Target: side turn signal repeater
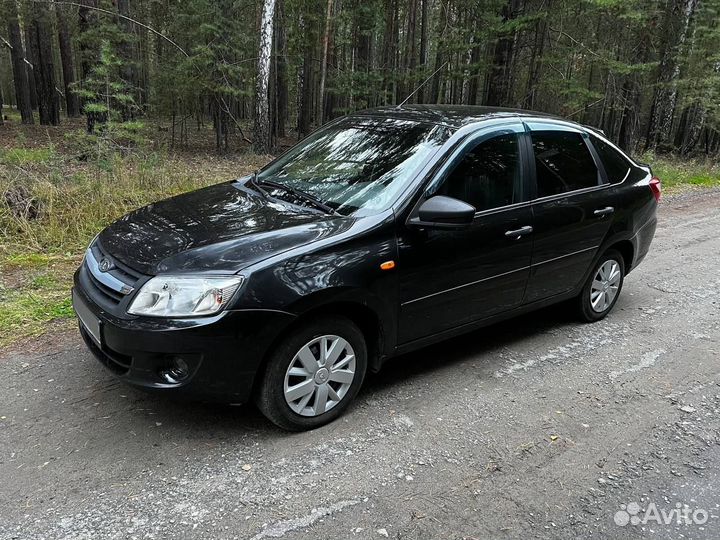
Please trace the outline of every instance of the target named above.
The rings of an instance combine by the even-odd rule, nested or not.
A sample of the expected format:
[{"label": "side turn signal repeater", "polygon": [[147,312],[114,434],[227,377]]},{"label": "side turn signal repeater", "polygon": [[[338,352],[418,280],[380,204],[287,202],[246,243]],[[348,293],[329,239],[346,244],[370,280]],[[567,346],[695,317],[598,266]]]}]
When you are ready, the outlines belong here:
[{"label": "side turn signal repeater", "polygon": [[396,266],[396,264],[394,260],[389,260],[391,261],[386,261],[380,264],[380,268],[385,271],[394,269]]}]

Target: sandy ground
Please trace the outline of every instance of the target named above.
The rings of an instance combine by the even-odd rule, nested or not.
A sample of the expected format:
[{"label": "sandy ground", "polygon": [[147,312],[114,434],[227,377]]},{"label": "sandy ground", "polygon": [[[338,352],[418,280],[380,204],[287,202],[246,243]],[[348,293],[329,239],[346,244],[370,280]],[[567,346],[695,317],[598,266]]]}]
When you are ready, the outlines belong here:
[{"label": "sandy ground", "polygon": [[[676,197],[661,205],[659,229],[649,257],[629,278],[613,314],[594,325],[577,324],[561,305],[393,360],[381,373],[370,378],[352,409],[336,423],[312,432],[291,435],[273,428],[251,407],[236,408],[173,402],[139,393],[118,383],[86,352],[75,332],[41,338],[25,348],[0,354],[0,538],[36,539],[203,538],[446,538],[720,538],[720,279],[720,192],[705,192]],[[677,518],[685,510],[689,523]]]}]

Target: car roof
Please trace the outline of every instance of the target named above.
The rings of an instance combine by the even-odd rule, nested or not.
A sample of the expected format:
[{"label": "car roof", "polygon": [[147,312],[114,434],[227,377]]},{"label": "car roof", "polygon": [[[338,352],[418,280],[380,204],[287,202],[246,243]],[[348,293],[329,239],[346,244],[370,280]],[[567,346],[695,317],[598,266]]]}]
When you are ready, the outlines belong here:
[{"label": "car roof", "polygon": [[491,119],[508,118],[531,118],[550,119],[576,125],[578,124],[547,113],[520,109],[481,106],[461,105],[408,105],[399,106],[388,106],[369,109],[354,113],[350,116],[368,116],[378,118],[395,118],[428,123],[439,124],[457,128]]}]

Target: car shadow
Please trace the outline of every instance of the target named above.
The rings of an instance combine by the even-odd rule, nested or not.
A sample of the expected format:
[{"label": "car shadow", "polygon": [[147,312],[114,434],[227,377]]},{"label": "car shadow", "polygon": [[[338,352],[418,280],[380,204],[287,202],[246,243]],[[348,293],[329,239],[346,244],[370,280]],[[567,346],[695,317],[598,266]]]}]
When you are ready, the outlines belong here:
[{"label": "car shadow", "polygon": [[379,372],[369,374],[359,395],[360,399],[379,394],[400,383],[438,371],[472,358],[479,362],[486,363],[488,369],[495,369],[494,358],[487,358],[487,353],[503,347],[510,346],[519,341],[570,324],[578,324],[578,320],[573,311],[566,303],[560,303],[504,321],[493,324],[415,351],[394,357],[385,362]]},{"label": "car shadow", "polygon": [[[468,333],[388,360],[378,373],[369,374],[357,398],[359,404],[383,395],[397,385],[408,383],[437,371],[447,369],[469,359],[485,365],[489,371],[496,369],[496,358],[488,358],[488,352],[511,345],[517,341],[550,331],[568,324],[576,324],[577,320],[566,304],[558,304]],[[125,409],[128,414],[146,417],[148,409],[152,411],[153,419],[167,427],[174,426],[179,437],[192,431],[194,437],[229,439],[239,437],[250,437],[255,441],[289,436],[287,432],[275,427],[251,404],[233,406],[184,400],[164,395],[149,393],[119,384],[108,392],[128,395],[134,405]],[[336,425],[333,431],[348,429]]]}]

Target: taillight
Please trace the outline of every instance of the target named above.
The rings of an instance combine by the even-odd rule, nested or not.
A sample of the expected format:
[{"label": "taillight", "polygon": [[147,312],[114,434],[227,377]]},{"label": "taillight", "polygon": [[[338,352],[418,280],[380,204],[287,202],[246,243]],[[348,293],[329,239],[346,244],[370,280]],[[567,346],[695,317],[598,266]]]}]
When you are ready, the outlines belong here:
[{"label": "taillight", "polygon": [[659,202],[661,197],[662,188],[661,181],[657,176],[653,176],[649,182],[649,186],[657,202]]}]

